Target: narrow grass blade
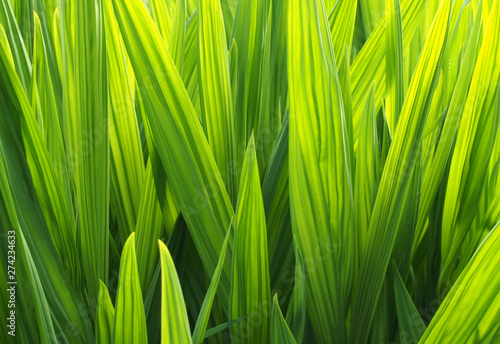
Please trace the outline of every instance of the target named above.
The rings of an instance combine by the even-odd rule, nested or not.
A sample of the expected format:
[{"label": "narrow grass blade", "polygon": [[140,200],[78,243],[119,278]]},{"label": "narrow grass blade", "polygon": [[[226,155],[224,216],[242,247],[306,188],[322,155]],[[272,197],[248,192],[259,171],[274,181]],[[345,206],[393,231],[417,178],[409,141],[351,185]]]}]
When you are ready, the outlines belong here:
[{"label": "narrow grass blade", "polygon": [[282,313],[278,301],[276,293],[273,298],[273,304],[271,324],[271,331],[270,344],[295,344],[296,342],[284,318]]},{"label": "narrow grass blade", "polygon": [[306,320],[306,274],[304,262],[296,241],[294,237],[294,245],[295,263],[296,261],[295,270],[294,287],[290,303],[289,304],[286,316],[286,321],[297,343],[303,343]]},{"label": "narrow grass blade", "polygon": [[[29,96],[29,87],[31,83],[32,64],[29,52],[31,50],[26,46],[22,31],[23,31],[19,26],[19,24],[15,17],[11,5],[11,1],[6,0],[2,0],[0,4],[0,23],[3,27],[4,33],[10,46],[13,59],[13,63],[17,72],[22,86],[25,93]],[[28,26],[33,25],[32,18],[29,22],[24,25]],[[32,44],[32,40],[28,43]]]},{"label": "narrow grass blade", "polygon": [[383,17],[385,9],[383,0],[359,0],[359,9],[360,7],[364,31],[366,36],[369,36],[375,29],[377,25]]},{"label": "narrow grass blade", "polygon": [[[30,301],[21,299],[20,302],[32,302],[35,313],[34,317],[38,326],[40,339],[41,343],[50,343],[56,340],[56,336],[54,326],[50,314],[51,311],[35,265],[21,228],[18,221],[13,198],[3,160],[3,153],[0,149],[0,190],[2,214],[6,214],[8,226],[2,226],[0,234],[4,239],[1,243],[5,245],[6,251],[6,255],[2,257],[2,270],[4,266],[8,266],[7,272],[1,271],[5,273],[5,283],[8,293],[6,299],[11,300],[12,290],[23,298],[29,295],[33,297]],[[14,311],[14,317],[23,310],[23,305],[18,305],[17,309],[12,309],[12,303],[16,307],[15,298],[13,303],[5,301],[5,318],[12,317],[12,311]],[[17,271],[17,275],[15,268],[18,263],[21,267]],[[4,324],[10,325],[10,320],[8,319]],[[4,341],[7,343],[11,341],[12,337]],[[22,285],[24,289],[18,289]],[[14,267],[13,271],[10,267]]]},{"label": "narrow grass blade", "polygon": [[269,0],[254,1],[252,0],[240,0],[237,4],[232,32],[232,38],[236,41],[238,57],[238,81],[236,95],[234,112],[236,114],[234,125],[236,144],[236,169],[240,170],[248,140],[253,130],[257,128],[259,121],[259,78],[253,76],[260,75],[262,65],[263,53],[265,45],[266,27],[269,5]]},{"label": "narrow grass blade", "polygon": [[350,292],[354,259],[353,202],[350,167],[351,163],[348,156],[347,131],[341,92],[331,38],[325,11],[321,1],[305,1],[294,0],[289,3],[288,20],[288,74],[290,89],[290,126],[289,151],[290,194],[292,227],[305,263],[305,268],[308,273],[307,286],[307,306],[315,336],[322,342],[347,342],[346,317],[348,313],[347,303]]},{"label": "narrow grass blade", "polygon": [[161,315],[162,325],[161,344],[176,343],[192,343],[190,330],[182,291],[175,267],[169,252],[163,242],[159,241],[160,257],[162,272],[161,276],[162,284],[162,301]]},{"label": "narrow grass blade", "polygon": [[285,292],[280,297],[289,297],[290,289],[293,282],[289,278],[282,278],[291,272],[294,259],[293,252],[290,248],[293,244],[290,214],[289,186],[288,155],[289,122],[287,113],[285,115],[282,124],[271,153],[269,159],[262,184],[262,193],[266,215],[266,221],[268,244],[268,251],[270,268],[271,290],[279,290]]},{"label": "narrow grass blade", "polygon": [[[385,83],[386,57],[385,30],[387,21],[385,14],[373,32],[368,38],[363,47],[353,62],[351,72],[352,84],[353,122],[354,140],[355,152],[357,148],[360,120],[366,95],[373,82],[377,81],[377,87],[375,96],[376,106],[376,112],[380,109],[381,103],[381,99],[384,98],[386,87]],[[404,51],[408,49],[419,23],[420,15],[424,2],[420,1],[404,0],[401,3]]]},{"label": "narrow grass blade", "polygon": [[216,293],[217,288],[220,278],[223,266],[225,261],[226,253],[230,236],[231,238],[231,229],[230,227],[226,233],[226,237],[222,247],[217,266],[208,289],[199,314],[196,323],[195,328],[193,332],[192,341],[195,344],[201,344],[205,336],[205,332],[208,324],[209,318]]},{"label": "narrow grass blade", "polygon": [[183,76],[184,55],[185,36],[186,16],[186,0],[176,0],[175,5],[174,13],[172,22],[172,26],[171,37],[169,41],[169,52],[177,68],[179,75]]},{"label": "narrow grass blade", "polygon": [[404,76],[404,65],[403,30],[400,4],[400,0],[385,0],[386,16],[386,96],[386,111],[391,133],[395,133],[398,120],[404,100],[405,89]]},{"label": "narrow grass blade", "polygon": [[[327,6],[325,9],[328,16],[329,14],[329,25],[331,32],[333,47],[336,59],[338,62],[339,71],[343,66],[345,54],[349,54],[351,50],[351,46],[352,42],[355,25],[356,13],[358,2],[357,0],[332,0],[335,4],[332,9]],[[319,1],[317,5],[321,6]]]},{"label": "narrow grass blade", "polygon": [[243,165],[240,182],[236,215],[235,227],[231,290],[229,308],[229,319],[233,320],[252,313],[249,319],[234,325],[230,329],[232,339],[236,341],[242,341],[246,343],[265,343],[269,341],[269,306],[271,302],[268,257],[266,225],[263,201],[260,186],[259,172],[257,164],[254,140],[252,135],[249,142]]},{"label": "narrow grass blade", "polygon": [[167,6],[168,1],[164,0],[150,0],[149,2],[151,10],[151,14],[165,43],[169,45],[172,28],[172,14],[168,5]]},{"label": "narrow grass blade", "polygon": [[417,344],[425,331],[425,325],[420,316],[420,315],[413,302],[400,275],[395,263],[393,260],[392,268],[392,272],[396,305],[397,317],[400,328],[399,329],[399,336],[402,343]]},{"label": "narrow grass blade", "polygon": [[113,326],[115,315],[115,311],[109,295],[108,289],[104,283],[100,281],[99,297],[97,305],[96,318],[95,322],[96,332],[96,344],[102,344],[111,343],[113,332]]},{"label": "narrow grass blade", "polygon": [[156,248],[158,240],[162,238],[163,229],[162,214],[162,210],[159,203],[154,182],[152,167],[149,160],[147,167],[145,184],[138,212],[138,217],[135,229],[137,237],[136,251],[139,274],[141,282],[141,289],[145,291],[149,290],[157,264],[159,254]]},{"label": "narrow grass blade", "polygon": [[113,190],[113,202],[117,215],[121,239],[123,243],[135,229],[138,216],[139,204],[144,187],[145,173],[144,160],[138,126],[128,74],[127,67],[126,54],[122,47],[119,29],[113,14],[111,0],[105,0],[106,44],[108,60],[109,94],[109,117],[110,165],[110,171]]},{"label": "narrow grass blade", "polygon": [[120,270],[118,284],[118,289],[116,297],[112,342],[116,344],[125,342],[138,344],[147,342],[146,321],[139,276],[137,266],[135,248],[135,233],[132,233],[125,243],[122,253],[120,264]]},{"label": "narrow grass blade", "polygon": [[364,241],[366,240],[371,216],[377,193],[382,169],[379,154],[379,142],[375,112],[375,92],[376,86],[374,82],[366,99],[365,106],[361,120],[360,127],[360,133],[356,163],[356,170],[354,190],[355,228],[356,272],[359,268],[363,253]]},{"label": "narrow grass blade", "polygon": [[199,51],[198,66],[202,121],[206,135],[230,197],[234,203],[236,199],[236,192],[234,164],[234,151],[233,106],[231,90],[230,66],[221,7],[220,2],[209,0],[199,0],[198,37]]}]

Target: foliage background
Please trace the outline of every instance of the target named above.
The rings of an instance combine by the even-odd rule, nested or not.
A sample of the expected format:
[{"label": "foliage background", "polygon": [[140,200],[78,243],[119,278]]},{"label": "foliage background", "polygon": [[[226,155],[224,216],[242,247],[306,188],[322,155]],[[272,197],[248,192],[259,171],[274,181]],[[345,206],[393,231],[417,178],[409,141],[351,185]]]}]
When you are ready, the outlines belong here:
[{"label": "foliage background", "polygon": [[[500,343],[500,134],[500,0],[72,0],[0,0],[0,232],[2,249],[0,279],[1,343],[223,343]],[[8,335],[10,293],[6,288],[11,280],[17,281],[15,299],[16,337]]]}]

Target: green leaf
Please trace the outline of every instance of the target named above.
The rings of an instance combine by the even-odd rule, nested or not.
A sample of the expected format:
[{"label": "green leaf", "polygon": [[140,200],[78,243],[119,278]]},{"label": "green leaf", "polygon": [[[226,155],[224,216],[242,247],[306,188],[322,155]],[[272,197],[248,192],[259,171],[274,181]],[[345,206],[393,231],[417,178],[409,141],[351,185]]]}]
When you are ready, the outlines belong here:
[{"label": "green leaf", "polygon": [[[131,60],[144,103],[144,114],[150,122],[155,145],[158,151],[169,182],[185,219],[206,271],[209,275],[213,275],[225,235],[225,231],[234,213],[231,203],[195,110],[172,59],[145,7],[140,0],[133,0],[125,2],[114,0],[113,5],[123,39]],[[219,288],[223,300],[227,300],[229,293],[229,262],[225,267]]]},{"label": "green leaf", "polygon": [[0,86],[5,94],[9,95],[9,100],[17,110],[20,116],[22,136],[26,152],[27,163],[29,167],[35,190],[40,201],[44,216],[47,223],[51,236],[60,256],[64,259],[69,270],[72,274],[72,280],[75,285],[79,285],[80,275],[79,266],[77,262],[76,237],[74,226],[76,222],[68,210],[66,192],[61,176],[55,173],[53,161],[48,152],[41,132],[29,102],[14,68],[12,56],[3,28],[0,37],[0,73],[3,77]]},{"label": "green leaf", "polygon": [[137,222],[140,201],[144,186],[145,174],[144,160],[135,110],[128,74],[126,56],[121,44],[119,29],[113,14],[111,0],[105,0],[106,43],[108,60],[109,94],[109,121],[110,161],[110,171],[113,190],[112,199],[117,215],[121,240],[125,241],[134,230]]},{"label": "green leaf", "polygon": [[266,228],[265,215],[260,182],[253,134],[249,141],[243,165],[240,182],[236,215],[233,258],[231,291],[229,305],[229,319],[233,320],[251,313],[250,319],[236,324],[230,328],[231,338],[236,341],[242,341],[246,343],[265,343],[269,341],[269,323],[270,287]]},{"label": "green leaf", "polygon": [[230,63],[226,45],[226,40],[221,7],[219,1],[205,0],[199,0],[198,42],[199,46],[198,66],[202,121],[206,135],[230,197],[234,202],[236,198],[235,174],[233,170],[234,148],[233,108],[230,73]]},{"label": "green leaf", "polygon": [[231,31],[233,27],[234,17],[236,10],[238,0],[222,0],[220,1],[223,13],[224,22],[226,37],[229,39],[231,36]]},{"label": "green leaf", "polygon": [[359,0],[359,7],[361,11],[361,16],[363,20],[363,26],[366,36],[368,36],[372,33],[383,16],[385,10],[384,5],[384,0]]},{"label": "green leaf", "polygon": [[122,253],[120,264],[120,269],[118,281],[118,288],[116,297],[114,322],[112,339],[112,343],[147,343],[146,321],[142,295],[137,265],[135,249],[135,233],[132,233],[125,243]]},{"label": "green leaf", "polygon": [[164,0],[150,0],[149,2],[151,10],[151,14],[165,43],[167,44],[170,42],[170,38],[172,29],[172,15],[169,6],[167,6],[168,1]]},{"label": "green leaf", "polygon": [[161,344],[174,343],[192,343],[190,329],[185,306],[184,299],[181,287],[173,261],[167,248],[163,242],[159,241],[161,267],[162,271],[161,277],[162,285],[161,301],[162,305],[161,310]]},{"label": "green leaf", "polygon": [[63,94],[65,126],[65,137],[69,152],[69,166],[74,180],[78,218],[77,226],[79,249],[81,253],[83,272],[91,299],[97,301],[99,286],[99,279],[106,283],[108,279],[109,251],[108,245],[109,239],[109,174],[108,95],[108,86],[104,22],[104,8],[102,0],[92,0],[73,4],[60,0],[61,19],[63,35]]},{"label": "green leaf", "polygon": [[[326,14],[329,15],[329,26],[331,31],[332,41],[336,59],[338,61],[339,71],[342,67],[345,60],[345,56],[350,53],[355,25],[356,13],[358,2],[357,0],[331,0],[331,2],[335,2],[334,9],[326,7]],[[321,5],[318,1],[318,6],[322,6]],[[381,0],[371,0],[373,1],[379,1]]]},{"label": "green leaf", "polygon": [[290,295],[292,281],[284,276],[290,273],[294,261],[293,252],[290,248],[293,244],[293,240],[291,228],[289,192],[288,149],[289,126],[288,113],[284,116],[280,131],[277,136],[271,153],[269,159],[262,184],[262,193],[266,215],[266,222],[268,242],[268,251],[270,270],[271,286],[271,290],[280,290],[285,293],[281,296],[285,298]]},{"label": "green leaf", "polygon": [[449,279],[458,251],[473,220],[488,173],[490,159],[500,121],[495,112],[495,97],[500,75],[500,68],[496,62],[500,57],[500,43],[496,37],[500,29],[500,1],[495,1],[484,36],[476,67],[473,75],[467,100],[458,130],[454,153],[451,162],[443,214],[441,249],[442,261],[442,272],[440,278],[440,285]]},{"label": "green leaf", "polygon": [[[352,97],[353,109],[353,122],[354,140],[355,152],[357,149],[360,121],[364,105],[364,100],[369,89],[374,81],[378,82],[375,96],[376,106],[376,112],[380,109],[381,103],[381,99],[384,98],[386,87],[385,83],[386,49],[385,39],[386,17],[384,16],[380,21],[353,62],[351,70],[352,87],[353,93]],[[422,1],[404,0],[401,2],[404,51],[408,49],[420,20],[420,14],[424,4]]]},{"label": "green leaf", "polygon": [[231,231],[231,226],[226,233],[226,238],[225,238],[217,266],[208,289],[199,314],[196,323],[192,338],[192,342],[196,344],[198,343],[202,343],[205,337],[205,333],[208,323],[217,288],[220,278],[222,270],[224,264]]},{"label": "green leaf", "polygon": [[96,329],[96,344],[103,344],[110,343],[112,339],[113,331],[113,326],[115,315],[115,311],[109,295],[108,290],[105,284],[101,280],[100,282],[99,297],[98,301],[97,306],[95,325]]},{"label": "green leaf", "polygon": [[247,143],[253,130],[257,130],[259,119],[259,104],[260,82],[259,78],[254,76],[260,75],[264,56],[263,52],[265,48],[266,26],[269,8],[269,0],[256,1],[250,0],[239,0],[237,4],[232,32],[232,37],[235,41],[237,45],[238,61],[237,84],[236,97],[234,103],[234,113],[236,114],[234,124],[236,147],[236,170],[240,171]]},{"label": "green leaf", "polygon": [[295,344],[296,342],[284,318],[282,313],[278,301],[276,293],[273,298],[273,304],[271,324],[271,333],[270,344]]},{"label": "green leaf", "polygon": [[404,100],[404,89],[405,85],[404,80],[403,33],[400,0],[385,0],[386,16],[386,104],[386,108],[390,131],[395,133],[398,120]]},{"label": "green leaf", "polygon": [[178,71],[181,76],[183,75],[184,53],[185,36],[186,14],[186,0],[176,0],[175,4],[175,8],[173,17],[172,26],[171,36],[169,42],[169,52],[176,66]]},{"label": "green leaf", "polygon": [[155,185],[153,177],[152,165],[149,159],[146,171],[146,180],[138,212],[138,217],[135,229],[137,237],[136,250],[138,267],[141,283],[141,288],[145,291],[149,290],[151,281],[153,280],[154,273],[157,266],[159,253],[156,248],[158,239],[161,239],[163,231],[162,212],[157,196]]},{"label": "green leaf", "polygon": [[185,51],[184,53],[185,57],[182,78],[187,91],[198,116],[201,118],[201,98],[199,90],[199,81],[198,62],[199,58],[198,31],[198,11],[196,10],[191,16],[186,24],[185,47]]},{"label": "green leaf", "polygon": [[500,286],[500,276],[497,271],[500,263],[500,227],[498,223],[481,245],[469,263],[451,289],[436,313],[419,343],[436,343],[447,339],[452,333],[454,340],[457,344],[474,342],[475,343],[495,343],[499,340],[497,336],[500,329],[500,307],[498,293]]},{"label": "green leaf", "polygon": [[226,329],[231,327],[232,325],[237,323],[251,316],[253,314],[249,314],[238,319],[233,320],[216,326],[211,328],[206,331],[204,339],[205,338],[206,339]]},{"label": "green leaf", "polygon": [[420,242],[425,232],[424,227],[433,203],[438,191],[439,186],[444,176],[446,166],[448,166],[456,136],[462,113],[463,105],[465,104],[479,49],[480,42],[479,38],[481,33],[481,18],[478,14],[468,41],[464,57],[469,63],[465,64],[460,70],[450,103],[447,111],[445,120],[442,126],[440,138],[438,143],[434,150],[433,155],[423,176],[422,187],[419,204],[419,211],[412,254],[414,254],[416,247]]},{"label": "green leaf", "polygon": [[412,300],[400,275],[395,262],[393,260],[392,271],[397,315],[399,326],[399,336],[402,343],[417,344],[425,331],[425,325],[420,316]]},{"label": "green leaf", "polygon": [[[20,28],[18,22],[15,17],[10,1],[6,0],[1,0],[0,9],[0,24],[3,28],[4,34],[10,46],[14,65],[19,77],[20,82],[25,93],[29,96],[29,86],[31,83],[32,65],[29,52],[30,48],[26,46],[25,36],[23,38],[23,33],[24,29],[33,25],[33,20],[32,13],[26,13],[24,14],[30,18],[25,24],[23,28]],[[29,44],[32,44],[32,36],[29,39]]]},{"label": "green leaf", "polygon": [[307,275],[307,306],[315,336],[322,342],[347,342],[346,318],[348,313],[348,296],[350,292],[354,259],[353,200],[350,169],[351,165],[348,155],[348,134],[330,31],[322,2],[294,0],[290,2],[288,16],[288,74],[290,89],[290,124],[289,153],[290,193],[292,228],[303,257],[307,257],[305,264]]},{"label": "green leaf", "polygon": [[298,247],[298,245],[294,237],[294,250],[296,263],[295,266],[295,270],[294,287],[291,299],[288,308],[286,316],[286,320],[297,343],[302,343],[304,338],[304,333],[306,322],[306,280],[307,278],[303,259]]},{"label": "green leaf", "polygon": [[379,140],[377,132],[377,126],[375,114],[375,92],[376,86],[374,82],[366,98],[365,106],[361,120],[360,127],[360,132],[356,162],[356,169],[354,193],[354,207],[356,216],[355,220],[356,264],[356,270],[359,270],[360,261],[363,254],[364,242],[366,240],[371,216],[377,193],[380,180],[381,170],[381,164],[379,156]]},{"label": "green leaf", "polygon": [[[15,211],[14,200],[10,188],[8,179],[3,160],[3,150],[0,150],[0,210],[7,212],[7,218],[8,226],[3,226],[0,232],[1,237],[6,239],[1,241],[8,249],[7,254],[14,259],[14,263],[7,265],[7,260],[2,256],[2,271],[4,266],[8,266],[8,273],[4,271],[6,289],[9,291],[5,298],[11,301],[12,287],[14,291],[14,295],[19,294],[22,298],[30,293],[34,297],[28,301],[33,304],[36,313],[34,317],[36,320],[40,333],[40,339],[41,343],[50,343],[56,341],[56,336],[54,327],[50,313],[51,311],[44,292],[38,272],[18,221],[17,215]],[[12,317],[12,303],[16,307],[16,300],[14,297],[14,303],[9,302],[4,314]],[[17,309],[13,309],[14,312],[20,313],[23,309],[23,305],[18,304]],[[16,276],[15,268],[18,263],[20,267]],[[10,277],[14,276],[14,284]],[[19,290],[21,284],[24,288]],[[7,300],[5,300],[5,306],[7,306]],[[7,276],[9,276],[9,280],[7,283]],[[13,249],[11,246],[13,241]],[[14,266],[14,270],[10,269]],[[0,29],[3,29],[0,24]],[[9,324],[9,321],[4,322]],[[16,263],[16,256],[18,259]]]},{"label": "green leaf", "polygon": [[376,307],[400,225],[403,219],[405,209],[404,204],[410,193],[408,192],[413,182],[413,175],[418,155],[418,150],[422,137],[432,93],[437,84],[436,67],[440,62],[442,56],[443,46],[446,40],[450,10],[450,0],[442,2],[422,52],[405,100],[395,135],[385,164],[371,218],[361,263],[359,275],[353,300],[351,324],[351,343],[366,343],[375,312]]}]

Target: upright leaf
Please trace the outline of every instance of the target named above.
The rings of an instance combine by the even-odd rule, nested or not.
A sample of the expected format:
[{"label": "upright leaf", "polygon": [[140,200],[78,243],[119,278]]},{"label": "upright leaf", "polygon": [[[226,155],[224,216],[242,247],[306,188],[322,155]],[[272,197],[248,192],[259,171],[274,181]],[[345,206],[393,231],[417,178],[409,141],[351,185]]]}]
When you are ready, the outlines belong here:
[{"label": "upright leaf", "polygon": [[118,289],[116,297],[114,322],[112,339],[112,343],[147,343],[146,321],[142,294],[141,290],[136,258],[135,247],[135,233],[132,233],[125,243],[121,258],[118,285]]},{"label": "upright leaf", "polygon": [[277,295],[274,295],[273,300],[273,304],[271,324],[271,333],[270,344],[295,344],[296,342],[284,318],[282,313],[278,302]]},{"label": "upright leaf", "polygon": [[190,329],[183,295],[181,287],[173,261],[167,248],[163,242],[159,241],[161,267],[162,271],[161,276],[162,294],[161,301],[162,306],[161,309],[161,344],[176,343],[192,343]]},{"label": "upright leaf", "polygon": [[231,228],[229,228],[226,234],[226,237],[222,247],[221,252],[217,266],[208,289],[199,314],[196,323],[192,338],[192,342],[196,344],[201,344],[205,336],[205,332],[208,324],[209,318],[216,293],[217,288],[220,278],[223,266],[225,261],[228,244],[231,236]]},{"label": "upright leaf", "polygon": [[113,331],[113,326],[115,315],[115,310],[111,301],[108,290],[105,284],[101,280],[100,282],[99,297],[97,305],[96,318],[95,322],[96,332],[96,344],[103,344],[110,343],[112,339]]},{"label": "upright leaf", "polygon": [[365,106],[361,120],[360,127],[360,133],[356,163],[355,187],[354,188],[355,230],[356,270],[359,270],[360,260],[363,254],[364,242],[367,238],[368,229],[373,207],[377,194],[381,171],[379,153],[379,140],[377,132],[377,126],[375,114],[375,91],[376,87],[374,82],[366,99]]},{"label": "upright leaf", "polygon": [[144,157],[143,156],[138,126],[127,68],[126,54],[122,47],[119,29],[113,14],[111,0],[105,0],[106,43],[108,60],[109,94],[109,137],[111,152],[110,161],[110,171],[113,190],[113,201],[117,214],[121,239],[125,241],[134,230],[137,222],[140,201],[143,190],[145,177]]},{"label": "upright leaf", "polygon": [[229,308],[229,319],[233,320],[251,314],[249,318],[237,323],[230,328],[232,340],[248,343],[267,343],[269,339],[269,324],[270,286],[266,227],[264,207],[260,185],[259,173],[253,135],[251,135],[245,156],[240,182],[236,214],[231,289]]},{"label": "upright leaf", "polygon": [[199,46],[198,66],[202,121],[204,130],[225,184],[229,195],[234,202],[236,197],[235,174],[233,170],[234,166],[234,153],[233,106],[231,90],[230,65],[226,42],[221,6],[219,1],[205,0],[199,0],[198,42]]},{"label": "upright leaf", "polygon": [[307,275],[307,305],[315,336],[322,342],[347,342],[346,318],[348,313],[348,296],[350,292],[354,259],[353,214],[353,201],[347,131],[341,92],[330,32],[325,11],[321,1],[304,1],[294,0],[289,3],[288,22],[288,75],[290,87],[290,126],[289,153],[290,193],[292,228],[302,255],[308,258],[304,261]]},{"label": "upright leaf", "polygon": [[239,171],[243,160],[245,149],[253,129],[256,129],[259,122],[259,78],[254,76],[260,75],[262,63],[266,30],[267,17],[269,8],[269,0],[256,1],[250,0],[239,0],[237,4],[232,32],[232,37],[235,41],[237,45],[238,61],[238,82],[237,86],[234,113],[236,113],[234,126],[236,143],[236,167]]},{"label": "upright leaf", "polygon": [[419,342],[420,339],[425,331],[425,326],[412,300],[400,275],[396,265],[393,260],[393,267],[392,272],[394,288],[397,316],[399,327],[399,334],[401,343],[415,344]]},{"label": "upright leaf", "polygon": [[403,33],[400,0],[386,0],[386,65],[386,106],[387,116],[391,133],[395,133],[396,128],[401,109],[404,101],[404,89],[405,85],[404,80],[404,61]]},{"label": "upright leaf", "polygon": [[104,8],[102,0],[77,1],[74,5],[60,0],[64,37],[63,49],[64,101],[66,139],[68,143],[71,172],[74,178],[78,216],[79,249],[81,253],[83,270],[90,296],[96,303],[100,280],[107,284],[109,257],[108,250],[109,198],[109,169],[108,102],[108,88],[104,20]]}]

